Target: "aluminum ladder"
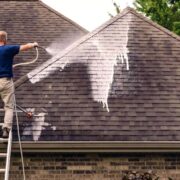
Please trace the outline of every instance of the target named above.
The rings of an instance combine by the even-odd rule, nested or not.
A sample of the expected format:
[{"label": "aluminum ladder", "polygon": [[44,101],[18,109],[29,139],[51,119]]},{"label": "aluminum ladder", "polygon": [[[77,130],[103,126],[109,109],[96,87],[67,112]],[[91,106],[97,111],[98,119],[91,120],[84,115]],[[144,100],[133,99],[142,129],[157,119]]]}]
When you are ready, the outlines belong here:
[{"label": "aluminum ladder", "polygon": [[[4,173],[4,180],[9,180],[9,176],[10,164],[11,153],[12,143],[12,130],[10,130],[9,135],[10,136],[6,139],[2,138],[0,138],[0,142],[2,143],[6,143],[7,145],[7,153],[0,153],[0,158],[5,158],[6,160],[5,167],[4,169],[0,169],[0,173]],[[2,124],[4,123],[0,123],[0,126],[4,125]]]}]

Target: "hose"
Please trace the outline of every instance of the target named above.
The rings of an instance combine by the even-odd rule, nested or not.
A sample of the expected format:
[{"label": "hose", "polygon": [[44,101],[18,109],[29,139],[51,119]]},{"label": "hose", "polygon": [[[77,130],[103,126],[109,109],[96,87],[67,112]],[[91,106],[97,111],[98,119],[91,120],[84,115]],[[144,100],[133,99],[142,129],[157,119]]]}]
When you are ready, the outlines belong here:
[{"label": "hose", "polygon": [[24,165],[24,160],[22,146],[20,133],[19,126],[19,120],[17,111],[15,93],[14,94],[14,107],[16,119],[17,131],[19,144],[21,157],[22,166],[23,176],[23,180],[26,180],[25,170]]},{"label": "hose", "polygon": [[[19,144],[21,157],[22,166],[23,176],[23,180],[26,180],[26,175],[25,173],[24,160],[22,146],[20,133],[19,126],[19,120],[17,111],[17,107],[15,95],[15,91],[14,94],[14,107],[16,119],[17,131]],[[36,58],[33,60],[29,62],[26,62],[13,65],[13,69],[14,68],[18,66],[31,64],[37,61],[37,60],[39,56],[39,54],[38,47],[35,47],[36,51]],[[14,87],[14,82],[13,85]]]},{"label": "hose", "polygon": [[[16,103],[15,92],[15,90],[13,94],[14,104],[14,108],[16,119],[17,131],[19,144],[21,157],[22,166],[23,176],[23,180],[26,180],[26,178],[24,164],[24,160],[22,146],[20,133],[19,126],[19,120],[17,111],[17,107],[21,110],[27,114],[28,114],[29,117],[27,118],[30,118],[34,115],[30,112],[28,112],[25,110],[20,106],[19,107]],[[33,60],[29,62],[21,63],[13,65],[13,69],[14,68],[18,66],[31,64],[37,61],[37,60],[39,56],[39,54],[38,47],[35,47],[36,51],[36,58]],[[11,88],[13,86],[14,88],[14,84],[12,80],[12,86],[8,87]],[[43,49],[45,48],[39,47]]]},{"label": "hose", "polygon": [[39,52],[38,47],[35,47],[36,51],[36,55],[35,59],[31,60],[33,61],[25,62],[13,65],[13,69],[14,68],[18,66],[27,65],[34,63],[38,60],[39,54]]}]

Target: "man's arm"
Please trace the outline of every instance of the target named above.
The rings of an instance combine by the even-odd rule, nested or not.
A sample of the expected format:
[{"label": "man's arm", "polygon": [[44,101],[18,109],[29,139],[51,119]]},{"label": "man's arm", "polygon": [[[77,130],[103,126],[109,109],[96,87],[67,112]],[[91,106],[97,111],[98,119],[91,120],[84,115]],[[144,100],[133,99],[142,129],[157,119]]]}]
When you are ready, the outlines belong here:
[{"label": "man's arm", "polygon": [[38,44],[37,42],[33,42],[35,43],[30,43],[23,45],[20,46],[20,51],[25,51],[33,48],[39,45]]}]

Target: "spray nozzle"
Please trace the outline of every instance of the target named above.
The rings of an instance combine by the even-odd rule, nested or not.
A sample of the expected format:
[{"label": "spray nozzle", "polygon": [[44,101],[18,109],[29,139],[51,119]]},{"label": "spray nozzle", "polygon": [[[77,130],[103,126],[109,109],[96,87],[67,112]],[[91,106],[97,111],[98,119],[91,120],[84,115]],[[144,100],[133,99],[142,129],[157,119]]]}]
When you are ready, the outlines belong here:
[{"label": "spray nozzle", "polygon": [[34,42],[34,48],[40,48],[46,51],[46,47],[45,49],[42,45],[41,47],[37,42]]},{"label": "spray nozzle", "polygon": [[33,113],[31,112],[26,112],[27,119],[28,117],[29,119],[33,117]]},{"label": "spray nozzle", "polygon": [[33,44],[34,48],[37,48],[39,46],[37,42],[34,42]]},{"label": "spray nozzle", "polygon": [[42,46],[37,46],[37,47],[42,49],[46,51],[46,48]]}]

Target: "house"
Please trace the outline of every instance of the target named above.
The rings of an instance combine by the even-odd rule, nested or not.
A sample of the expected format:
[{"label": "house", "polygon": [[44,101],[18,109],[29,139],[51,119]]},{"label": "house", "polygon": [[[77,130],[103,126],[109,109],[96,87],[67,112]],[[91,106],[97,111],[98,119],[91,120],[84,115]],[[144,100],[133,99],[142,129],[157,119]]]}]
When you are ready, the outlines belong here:
[{"label": "house", "polygon": [[[127,8],[121,13],[104,24],[100,27],[84,36],[51,57],[46,58],[46,53],[42,51],[42,60],[29,69],[25,68],[21,77],[22,70],[17,71],[15,84],[17,104],[29,111],[33,112],[34,116],[30,121],[21,111],[19,115],[20,125],[24,154],[27,179],[47,180],[52,179],[116,179],[122,179],[124,173],[133,170],[141,172],[153,171],[160,179],[170,177],[174,179],[180,179],[179,171],[180,123],[179,119],[180,115],[179,83],[180,77],[179,71],[180,57],[180,37],[151,21],[131,8]],[[21,167],[15,125],[14,132],[13,155],[11,163],[11,180],[22,179]],[[36,1],[25,2],[19,1],[11,1],[25,7],[28,2],[30,7],[34,4],[38,5],[42,2]],[[39,21],[37,31],[41,33],[37,38],[43,37],[44,29]],[[83,29],[73,23],[73,28]],[[58,23],[58,19],[53,21],[51,25]],[[53,36],[51,41],[59,36]],[[87,33],[82,30],[81,35]],[[0,3],[8,3],[4,1],[0,1]],[[43,5],[43,11],[47,10]],[[47,46],[45,41],[43,45]]]}]

